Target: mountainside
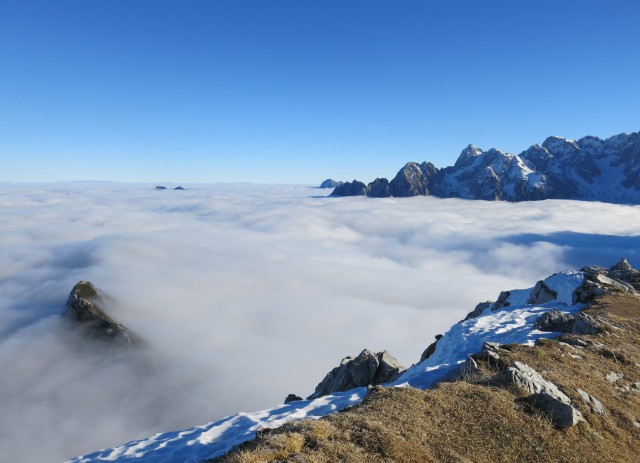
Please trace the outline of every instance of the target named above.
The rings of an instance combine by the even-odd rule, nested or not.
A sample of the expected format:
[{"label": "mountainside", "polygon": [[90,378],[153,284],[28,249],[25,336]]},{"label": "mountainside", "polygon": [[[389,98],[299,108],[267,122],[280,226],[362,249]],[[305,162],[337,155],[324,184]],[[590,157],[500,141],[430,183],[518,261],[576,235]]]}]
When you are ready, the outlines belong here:
[{"label": "mountainside", "polygon": [[640,203],[640,132],[621,134],[604,140],[590,135],[576,141],[554,136],[547,138],[541,145],[535,144],[518,155],[503,152],[494,148],[484,151],[472,145],[464,149],[453,166],[438,169],[431,163],[408,162],[391,181],[381,177],[366,185],[355,180],[339,186],[332,192],[333,196],[365,195],[374,197],[430,195],[440,197],[457,197],[467,199],[519,201],[551,199],[567,199],[590,200],[618,203]]},{"label": "mountainside", "polygon": [[[255,413],[242,413],[190,429],[162,434],[77,458],[73,462],[124,461],[148,462],[155,461],[194,462],[223,457],[230,462],[306,461],[311,462],[346,461],[354,462],[377,461],[636,461],[640,445],[640,274],[624,260],[609,269],[591,267],[555,274],[528,289],[505,291],[493,302],[483,302],[430,346],[418,362],[385,387],[361,387],[290,403]],[[300,419],[325,417],[341,410],[345,411],[318,421]],[[258,436],[257,440],[238,450],[237,446]]]}]

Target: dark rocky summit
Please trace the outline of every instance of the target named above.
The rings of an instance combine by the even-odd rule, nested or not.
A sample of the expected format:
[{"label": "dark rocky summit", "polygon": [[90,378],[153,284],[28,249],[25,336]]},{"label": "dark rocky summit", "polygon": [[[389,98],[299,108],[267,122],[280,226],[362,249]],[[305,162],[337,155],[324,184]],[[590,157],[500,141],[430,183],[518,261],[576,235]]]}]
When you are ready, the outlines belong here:
[{"label": "dark rocky summit", "polygon": [[307,398],[314,399],[331,393],[344,391],[358,387],[371,386],[390,382],[398,378],[406,368],[400,365],[396,359],[387,351],[373,353],[366,348],[355,358],[348,356],[341,361],[340,365],[329,372],[316,388],[314,393]]},{"label": "dark rocky summit", "polygon": [[326,179],[320,184],[319,188],[335,188],[341,186],[344,182],[331,179]]},{"label": "dark rocky summit", "polygon": [[104,294],[91,283],[87,281],[79,281],[73,288],[67,301],[64,316],[80,325],[87,333],[92,338],[116,344],[129,345],[142,345],[143,341],[123,325],[115,321],[106,314],[104,307],[110,298]]},{"label": "dark rocky summit", "polygon": [[567,199],[590,200],[618,203],[640,203],[640,131],[629,134],[620,134],[604,140],[590,136],[575,141],[559,137],[549,137],[541,145],[535,144],[518,155],[503,152],[494,148],[484,151],[470,144],[463,150],[454,165],[440,169],[427,162],[420,163],[408,162],[390,182],[383,178],[376,179],[367,186],[354,180],[348,188],[337,188],[331,195],[340,196],[367,195],[373,197],[395,196],[400,197],[427,195],[446,198],[455,197],[469,199],[517,201],[552,199]]},{"label": "dark rocky summit", "polygon": [[159,185],[154,188],[157,190],[166,190],[167,188],[167,187],[160,185]]},{"label": "dark rocky summit", "polygon": [[178,186],[173,189],[175,190],[186,190],[185,188],[181,186]]},{"label": "dark rocky summit", "polygon": [[331,196],[365,196],[367,193],[367,186],[363,183],[355,180],[352,182],[346,182],[336,188],[331,194]]}]

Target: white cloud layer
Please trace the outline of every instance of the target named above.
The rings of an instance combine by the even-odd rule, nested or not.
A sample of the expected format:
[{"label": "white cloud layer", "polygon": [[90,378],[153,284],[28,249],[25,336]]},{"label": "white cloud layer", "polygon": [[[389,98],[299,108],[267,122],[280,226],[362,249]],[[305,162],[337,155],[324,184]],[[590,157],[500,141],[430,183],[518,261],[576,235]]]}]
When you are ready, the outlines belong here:
[{"label": "white cloud layer", "polygon": [[[516,204],[429,198],[323,198],[327,191],[294,186],[202,185],[183,191],[156,191],[148,185],[82,184],[0,185],[0,436],[0,456],[11,462],[55,461],[149,435],[214,420],[228,414],[274,406],[290,392],[305,396],[342,357],[359,353],[362,348],[390,350],[405,366],[415,362],[434,336],[465,316],[480,301],[496,298],[500,290],[532,286],[535,281],[560,270],[590,264],[611,265],[624,256],[640,265],[640,207],[568,201],[547,201]],[[72,285],[85,278],[119,301],[110,314],[147,340],[150,347],[136,352],[106,352],[84,342],[59,317]]]}]

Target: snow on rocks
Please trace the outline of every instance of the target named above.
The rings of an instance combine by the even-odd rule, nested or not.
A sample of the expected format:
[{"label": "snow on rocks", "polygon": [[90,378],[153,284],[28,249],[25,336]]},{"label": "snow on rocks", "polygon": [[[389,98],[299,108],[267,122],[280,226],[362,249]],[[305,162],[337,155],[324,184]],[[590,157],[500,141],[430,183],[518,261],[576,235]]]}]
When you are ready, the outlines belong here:
[{"label": "snow on rocks", "polygon": [[[438,340],[434,350],[425,360],[411,367],[389,386],[410,386],[425,389],[447,379],[455,377],[462,371],[473,370],[473,364],[468,361],[469,355],[479,352],[492,342],[503,344],[516,343],[533,345],[537,339],[551,337],[555,334],[537,330],[534,325],[540,315],[554,308],[565,314],[576,314],[583,305],[579,303],[574,304],[574,293],[585,281],[584,273],[569,271],[554,275],[544,280],[545,293],[556,297],[542,304],[528,304],[534,288],[512,291],[503,297],[506,305],[499,308],[487,304],[475,318],[469,318],[456,324]],[[70,460],[74,463],[89,463],[106,461],[127,462],[134,461],[139,463],[164,461],[187,462],[198,462],[223,455],[236,446],[254,438],[259,430],[277,427],[289,422],[306,418],[318,418],[360,403],[367,394],[367,387],[360,387],[343,392],[330,394],[311,400],[295,401],[270,409],[253,413],[240,413],[215,422],[181,431],[159,434],[150,438],[131,442],[115,448],[103,450]]]}]

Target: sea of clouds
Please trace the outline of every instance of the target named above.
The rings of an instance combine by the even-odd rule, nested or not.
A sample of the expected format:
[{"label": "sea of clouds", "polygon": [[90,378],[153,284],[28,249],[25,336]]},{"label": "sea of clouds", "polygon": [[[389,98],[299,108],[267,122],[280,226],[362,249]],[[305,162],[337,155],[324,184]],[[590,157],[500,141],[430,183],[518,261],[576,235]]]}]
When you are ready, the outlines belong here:
[{"label": "sea of clouds", "polygon": [[[329,191],[306,187],[235,184],[195,185],[184,191],[156,190],[150,185],[98,183],[0,184],[0,456],[11,462],[56,461],[137,438],[215,420],[229,414],[275,406],[290,392],[307,397],[324,375],[346,355],[356,355],[363,349],[388,350],[407,366],[417,361],[434,336],[465,316],[480,301],[495,300],[501,290],[528,287],[552,273],[589,264],[610,266],[623,257],[640,266],[640,207],[572,201],[509,203],[429,198],[327,198]],[[60,317],[71,287],[80,279],[89,280],[116,300],[109,313],[148,342],[146,349],[112,350],[88,343]]]}]

